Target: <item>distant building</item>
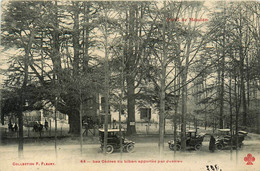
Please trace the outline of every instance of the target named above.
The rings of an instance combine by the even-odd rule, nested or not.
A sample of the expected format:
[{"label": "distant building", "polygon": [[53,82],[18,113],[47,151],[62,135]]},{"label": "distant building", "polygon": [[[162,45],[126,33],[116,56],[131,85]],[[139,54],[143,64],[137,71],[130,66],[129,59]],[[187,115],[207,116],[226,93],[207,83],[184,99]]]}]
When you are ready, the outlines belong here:
[{"label": "distant building", "polygon": [[[23,112],[24,116],[23,115],[24,121],[24,125],[28,125],[33,122],[41,122],[39,123],[44,124],[46,118],[47,120],[47,121],[51,119],[54,120],[54,109],[50,110],[42,109],[41,110],[27,111]],[[57,114],[57,120],[62,120],[66,121],[68,120],[68,116],[67,115],[62,113],[58,111],[57,110],[56,116]]]}]

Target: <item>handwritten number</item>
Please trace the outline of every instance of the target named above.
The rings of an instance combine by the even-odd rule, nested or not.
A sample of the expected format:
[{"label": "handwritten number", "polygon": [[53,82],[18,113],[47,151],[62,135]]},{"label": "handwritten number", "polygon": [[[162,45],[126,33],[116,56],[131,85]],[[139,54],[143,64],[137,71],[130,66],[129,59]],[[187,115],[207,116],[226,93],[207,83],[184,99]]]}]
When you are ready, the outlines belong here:
[{"label": "handwritten number", "polygon": [[219,168],[217,164],[213,165],[206,165],[207,171],[222,171],[222,169],[219,170]]}]

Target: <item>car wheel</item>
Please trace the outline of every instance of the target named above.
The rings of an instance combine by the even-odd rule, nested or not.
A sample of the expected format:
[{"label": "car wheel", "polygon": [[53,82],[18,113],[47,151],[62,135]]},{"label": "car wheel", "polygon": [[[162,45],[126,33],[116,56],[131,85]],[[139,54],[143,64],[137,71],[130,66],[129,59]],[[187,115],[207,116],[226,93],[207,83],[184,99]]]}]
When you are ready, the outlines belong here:
[{"label": "car wheel", "polygon": [[173,151],[179,151],[181,148],[182,147],[178,144],[170,144],[173,146],[171,147]]},{"label": "car wheel", "polygon": [[218,150],[222,150],[223,149],[223,145],[221,144],[216,144],[217,151]]},{"label": "car wheel", "polygon": [[200,144],[196,144],[195,146],[195,150],[198,151],[201,149],[202,145]]},{"label": "car wheel", "polygon": [[126,152],[127,150],[127,146],[125,144],[123,147],[123,152]]},{"label": "car wheel", "polygon": [[170,150],[174,150],[174,144],[169,144],[169,148]]},{"label": "car wheel", "polygon": [[134,151],[134,144],[128,144],[126,148],[127,152],[130,153]]},{"label": "car wheel", "polygon": [[113,153],[114,149],[115,148],[111,145],[107,145],[106,152],[108,154],[109,154]]}]

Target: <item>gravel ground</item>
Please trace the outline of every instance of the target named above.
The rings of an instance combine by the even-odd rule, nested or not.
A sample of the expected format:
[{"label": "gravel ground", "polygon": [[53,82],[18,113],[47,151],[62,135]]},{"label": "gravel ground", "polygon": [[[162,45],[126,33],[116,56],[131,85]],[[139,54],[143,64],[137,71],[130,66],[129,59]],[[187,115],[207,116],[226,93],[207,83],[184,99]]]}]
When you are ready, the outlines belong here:
[{"label": "gravel ground", "polygon": [[[253,170],[260,171],[260,135],[250,133],[244,142],[244,147],[238,151],[237,156],[235,150],[231,155],[229,150],[215,151],[213,154],[208,151],[208,142],[207,138],[203,143],[202,149],[198,151],[189,150],[184,152],[177,151],[174,156],[174,152],[169,150],[167,143],[165,143],[165,147],[161,158],[158,152],[158,136],[144,136],[139,135],[135,137],[131,137],[136,143],[134,153],[123,153],[122,155],[117,151],[109,155],[105,155],[100,151],[97,137],[86,137],[83,144],[82,156],[80,152],[80,147],[78,139],[72,138],[67,138],[58,140],[57,145],[57,157],[56,155],[54,145],[54,140],[31,142],[25,143],[24,148],[23,158],[18,158],[18,153],[17,144],[6,144],[0,146],[0,171],[11,170],[92,170],[118,170],[120,167],[120,170],[175,170],[207,170],[207,166],[213,165],[213,166],[217,165],[220,170],[242,170]],[[246,165],[244,158],[249,152],[256,158],[252,165]],[[165,142],[166,142],[172,138],[171,136],[165,136]]]}]

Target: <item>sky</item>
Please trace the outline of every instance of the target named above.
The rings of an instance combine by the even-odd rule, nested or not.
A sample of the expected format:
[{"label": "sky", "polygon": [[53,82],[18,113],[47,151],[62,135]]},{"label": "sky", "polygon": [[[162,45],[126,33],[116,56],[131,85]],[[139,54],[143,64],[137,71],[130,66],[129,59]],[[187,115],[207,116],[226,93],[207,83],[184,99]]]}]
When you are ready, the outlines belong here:
[{"label": "sky", "polygon": [[[8,63],[7,65],[8,59],[8,57],[12,56],[15,53],[12,50],[7,52],[2,52],[3,48],[2,46],[1,48],[1,36],[0,39],[0,88],[2,83],[3,83],[4,75],[3,75],[6,69],[8,69]],[[213,4],[215,0],[209,0],[207,1],[206,1],[204,5],[208,7],[209,7]],[[10,0],[0,0],[1,8],[3,4],[9,1]],[[2,10],[0,7],[0,24],[1,22],[1,18]],[[1,23],[0,25],[0,30],[1,28]],[[156,0],[159,1],[163,1],[161,0]],[[232,0],[228,0],[226,1],[230,1]],[[260,3],[260,0],[256,0],[259,1]]]},{"label": "sky", "polygon": [[[3,52],[3,47],[1,47],[1,36],[0,39],[0,88],[2,84],[5,77],[4,74],[6,69],[8,69],[8,57],[9,57],[15,54],[15,52],[11,50],[9,50],[5,52]],[[1,19],[2,9],[1,9],[4,4],[10,0],[0,0],[1,7],[0,10],[0,23],[1,23]],[[207,2],[207,6],[209,4],[211,4]],[[1,24],[0,25],[0,30],[1,28]],[[160,1],[162,0],[158,0]]]}]

